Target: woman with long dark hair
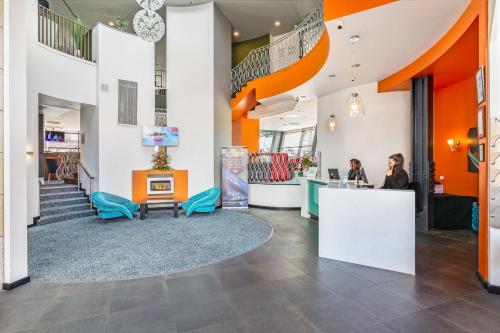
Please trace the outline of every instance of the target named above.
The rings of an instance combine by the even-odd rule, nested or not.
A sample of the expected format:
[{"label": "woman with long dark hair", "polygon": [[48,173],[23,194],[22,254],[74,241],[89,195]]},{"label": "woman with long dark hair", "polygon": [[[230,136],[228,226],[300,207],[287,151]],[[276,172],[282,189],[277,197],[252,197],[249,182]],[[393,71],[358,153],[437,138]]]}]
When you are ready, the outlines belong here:
[{"label": "woman with long dark hair", "polygon": [[357,159],[354,158],[349,161],[350,167],[350,169],[348,173],[348,180],[356,180],[356,178],[363,181],[364,183],[368,183],[368,180],[364,169],[361,164],[361,161]]},{"label": "woman with long dark hair", "polygon": [[388,189],[408,189],[409,180],[408,173],[404,169],[404,158],[402,154],[398,153],[389,156],[388,164],[388,168],[385,179],[384,184],[381,188]]}]

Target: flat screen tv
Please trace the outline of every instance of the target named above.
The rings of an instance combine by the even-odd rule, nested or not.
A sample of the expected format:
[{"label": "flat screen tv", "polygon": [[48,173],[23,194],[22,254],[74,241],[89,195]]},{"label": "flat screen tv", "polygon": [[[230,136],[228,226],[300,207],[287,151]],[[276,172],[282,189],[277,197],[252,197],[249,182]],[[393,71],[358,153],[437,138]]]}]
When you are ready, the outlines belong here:
[{"label": "flat screen tv", "polygon": [[61,131],[55,131],[45,130],[45,141],[50,142],[65,142],[65,132]]},{"label": "flat screen tv", "polygon": [[143,127],[142,134],[142,145],[147,146],[158,146],[169,147],[178,146],[179,142],[178,127]]}]

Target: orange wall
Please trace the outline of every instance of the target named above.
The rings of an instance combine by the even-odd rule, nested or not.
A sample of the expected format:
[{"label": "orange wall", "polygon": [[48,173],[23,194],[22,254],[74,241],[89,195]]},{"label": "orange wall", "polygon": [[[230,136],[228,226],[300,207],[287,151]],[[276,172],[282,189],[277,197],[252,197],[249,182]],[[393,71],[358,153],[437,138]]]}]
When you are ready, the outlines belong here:
[{"label": "orange wall", "polygon": [[235,146],[248,146],[248,153],[255,153],[259,152],[259,135],[260,133],[259,128],[260,124],[259,119],[249,119],[245,116],[238,119],[232,121],[232,144]]},{"label": "orange wall", "polygon": [[[443,182],[446,193],[470,196],[479,196],[479,173],[468,173],[467,164],[467,133],[470,128],[477,126],[477,111],[475,91],[475,83],[474,78],[470,78],[441,89],[434,92],[434,160],[436,164],[436,178],[439,179],[440,175],[446,177]],[[451,152],[447,140],[451,138],[460,141],[461,143],[456,152]]]},{"label": "orange wall", "polygon": [[147,174],[174,174],[174,195],[166,196],[151,196],[151,198],[174,198],[180,202],[186,201],[188,198],[188,171],[186,170],[157,171],[150,170],[133,170],[132,173],[132,201],[139,202],[148,198],[147,191]]}]

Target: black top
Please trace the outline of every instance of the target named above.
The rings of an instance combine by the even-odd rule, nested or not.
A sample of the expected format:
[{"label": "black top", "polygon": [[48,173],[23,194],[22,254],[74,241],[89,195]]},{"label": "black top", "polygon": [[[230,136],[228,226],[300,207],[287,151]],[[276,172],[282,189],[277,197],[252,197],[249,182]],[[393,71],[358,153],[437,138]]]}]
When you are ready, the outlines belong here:
[{"label": "black top", "polygon": [[409,179],[407,172],[403,169],[402,171],[395,175],[394,174],[390,176],[386,176],[384,183],[385,184],[381,187],[384,189],[408,189]]},{"label": "black top", "polygon": [[[364,183],[368,183],[368,180],[365,172],[363,167],[358,170],[358,175],[359,179],[363,181]],[[348,180],[356,180],[356,170],[354,169],[350,169],[348,173]]]}]

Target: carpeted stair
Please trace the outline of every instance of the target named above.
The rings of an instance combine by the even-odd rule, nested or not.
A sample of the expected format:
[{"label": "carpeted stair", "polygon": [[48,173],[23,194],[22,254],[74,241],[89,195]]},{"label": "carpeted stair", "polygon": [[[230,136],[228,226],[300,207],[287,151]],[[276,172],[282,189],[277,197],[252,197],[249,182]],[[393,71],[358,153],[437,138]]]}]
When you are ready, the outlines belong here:
[{"label": "carpeted stair", "polygon": [[41,185],[40,192],[40,219],[37,223],[40,225],[63,221],[95,215],[95,211],[90,209],[90,205],[88,197],[85,195],[84,191],[78,189],[77,185],[69,184],[53,184],[51,185]]}]

